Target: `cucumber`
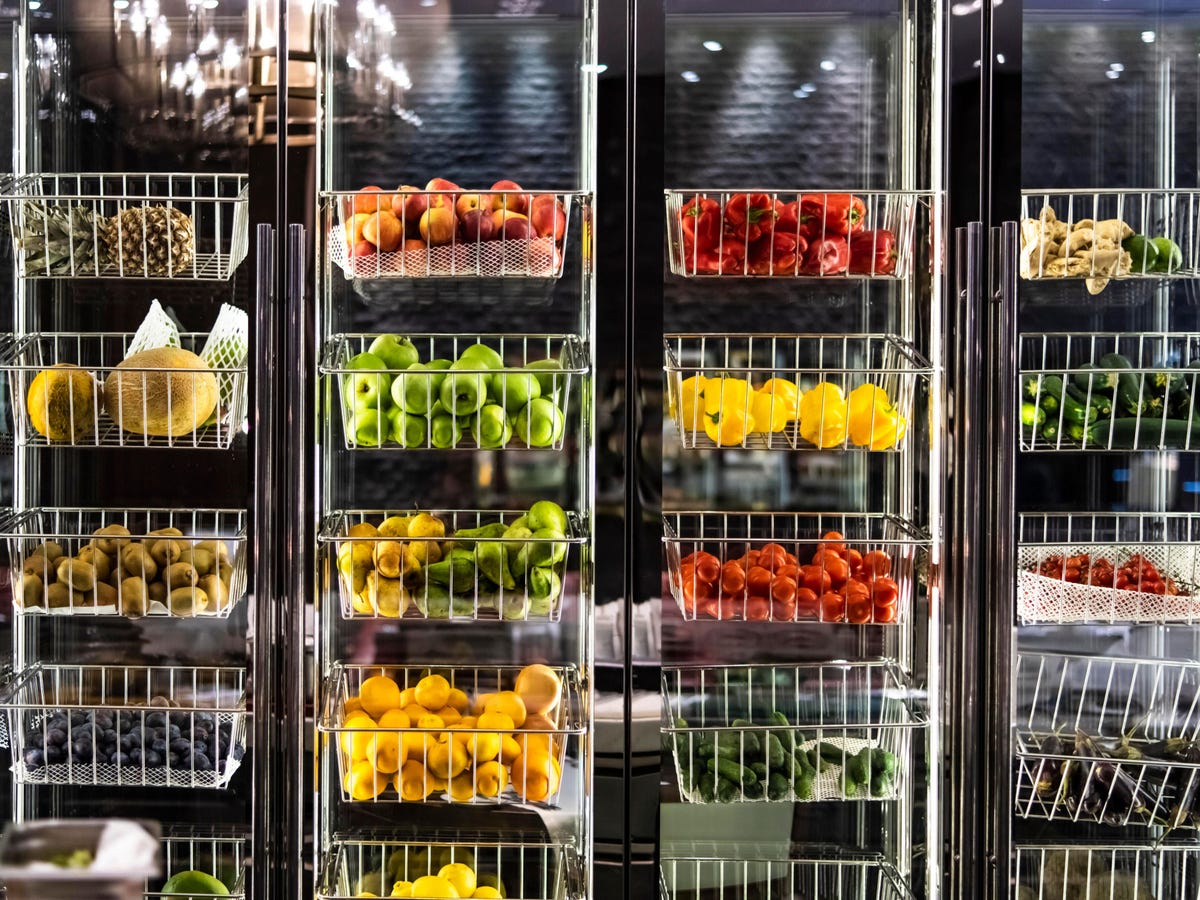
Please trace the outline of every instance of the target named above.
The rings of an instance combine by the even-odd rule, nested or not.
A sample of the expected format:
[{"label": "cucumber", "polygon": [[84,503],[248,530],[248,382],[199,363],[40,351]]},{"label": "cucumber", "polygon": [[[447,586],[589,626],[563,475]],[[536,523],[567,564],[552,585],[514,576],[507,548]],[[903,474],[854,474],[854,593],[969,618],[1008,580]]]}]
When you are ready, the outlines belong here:
[{"label": "cucumber", "polygon": [[756,775],[760,781],[764,782],[767,780],[769,773],[768,766],[764,763],[760,761],[751,763],[749,767]]},{"label": "cucumber", "polygon": [[872,752],[870,747],[864,747],[860,752],[850,759],[847,765],[847,775],[852,781],[864,786],[869,783],[871,775],[871,762]]},{"label": "cucumber", "polygon": [[872,751],[871,763],[873,772],[887,773],[890,776],[894,776],[897,766],[897,759],[895,754],[881,748],[877,748]]},{"label": "cucumber", "polygon": [[807,775],[801,778],[797,778],[795,785],[795,799],[798,801],[806,801],[812,799],[814,792],[814,777],[811,775]]},{"label": "cucumber", "polygon": [[882,798],[890,796],[894,789],[894,776],[882,772],[881,773],[873,774],[870,783],[870,793],[873,798]]},{"label": "cucumber", "polygon": [[1096,423],[1087,430],[1087,444],[1093,449],[1200,449],[1200,421],[1190,421],[1175,419],[1142,420],[1126,418]]},{"label": "cucumber", "polygon": [[782,775],[778,773],[772,773],[767,784],[767,795],[769,800],[774,801],[782,801],[787,798],[790,788],[788,780]]},{"label": "cucumber", "polygon": [[736,782],[744,788],[751,787],[758,783],[758,777],[752,769],[743,766],[733,760],[719,759],[717,765],[717,770],[716,774],[722,778]]},{"label": "cucumber", "polygon": [[1098,410],[1086,403],[1079,402],[1074,395],[1068,393],[1063,397],[1062,408],[1062,421],[1065,426],[1076,425],[1090,425],[1099,418]]},{"label": "cucumber", "polygon": [[828,742],[821,742],[816,746],[822,760],[827,763],[842,766],[847,762],[851,755],[847,753],[844,749]]},{"label": "cucumber", "polygon": [[779,726],[781,730],[775,733],[782,744],[783,748],[789,753],[793,752],[795,745],[794,736],[790,729],[790,723],[786,716],[781,712],[774,710],[769,717],[769,722],[773,725]]},{"label": "cucumber", "polygon": [[767,764],[770,769],[780,769],[784,764],[784,760],[791,754],[786,754],[782,743],[777,735],[773,733],[766,734],[767,742]]},{"label": "cucumber", "polygon": [[1047,419],[1040,431],[1040,437],[1042,442],[1052,444],[1057,444],[1060,432],[1057,417]]},{"label": "cucumber", "polygon": [[1022,403],[1020,414],[1022,425],[1032,428],[1035,428],[1043,424],[1046,418],[1046,414],[1044,410],[1038,406],[1029,402]]},{"label": "cucumber", "polygon": [[711,773],[707,772],[701,776],[699,783],[699,790],[702,801],[710,803],[716,801],[716,781],[714,777]]},{"label": "cucumber", "polygon": [[740,789],[737,783],[726,778],[722,777],[717,784],[717,797],[720,802],[726,803],[736,801],[740,795]]}]

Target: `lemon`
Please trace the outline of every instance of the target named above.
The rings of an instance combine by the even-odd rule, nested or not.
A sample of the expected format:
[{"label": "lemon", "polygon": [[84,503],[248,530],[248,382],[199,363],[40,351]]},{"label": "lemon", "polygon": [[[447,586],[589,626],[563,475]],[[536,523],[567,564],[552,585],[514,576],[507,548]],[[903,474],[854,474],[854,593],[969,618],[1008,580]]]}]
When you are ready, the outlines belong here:
[{"label": "lemon", "polygon": [[359,698],[365,711],[374,718],[378,718],[389,710],[400,707],[401,693],[399,688],[395,681],[387,676],[380,675],[370,677],[363,682],[360,688]]},{"label": "lemon", "polygon": [[354,801],[364,801],[374,799],[387,787],[388,781],[386,777],[378,774],[370,762],[365,760],[360,760],[352,764],[345,777],[343,787]]},{"label": "lemon", "polygon": [[459,894],[451,882],[440,876],[424,876],[412,884],[412,896],[423,898],[460,898]]},{"label": "lemon", "polygon": [[485,706],[485,713],[505,713],[513,720],[514,727],[518,728],[523,727],[527,714],[526,706],[521,696],[514,691],[502,691],[491,696]]},{"label": "lemon", "polygon": [[417,683],[414,694],[415,702],[429,710],[437,710],[446,706],[450,695],[451,687],[448,681],[442,675],[431,675],[423,678]]},{"label": "lemon", "polygon": [[350,730],[342,732],[339,736],[340,745],[344,756],[352,762],[366,759],[366,747],[375,734],[372,730],[377,723],[363,712],[359,712],[350,715],[343,721],[343,727]]},{"label": "lemon", "polygon": [[496,900],[502,896],[496,888],[484,885],[477,888],[471,896],[473,898],[479,898],[479,900]]},{"label": "lemon", "polygon": [[438,872],[438,876],[450,882],[460,897],[469,897],[475,890],[477,885],[475,873],[470,867],[462,863],[452,863],[446,865]]},{"label": "lemon", "polygon": [[413,886],[412,882],[400,880],[394,883],[390,895],[392,897],[404,897],[411,898],[413,895],[412,890]]}]

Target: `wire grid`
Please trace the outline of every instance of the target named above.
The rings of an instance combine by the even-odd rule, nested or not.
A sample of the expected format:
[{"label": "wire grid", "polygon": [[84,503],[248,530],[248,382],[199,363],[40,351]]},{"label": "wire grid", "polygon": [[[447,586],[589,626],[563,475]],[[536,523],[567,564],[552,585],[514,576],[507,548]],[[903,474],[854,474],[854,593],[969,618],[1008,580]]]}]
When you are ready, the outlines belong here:
[{"label": "wire grid", "polygon": [[[890,191],[857,191],[852,194],[825,191],[683,190],[665,190],[668,249],[672,274],[690,277],[878,278],[903,280],[911,270],[917,208],[931,206],[932,194]],[[853,223],[846,218],[853,205]]]},{"label": "wire grid", "polygon": [[1016,681],[1017,812],[1020,817],[1095,822],[1111,825],[1148,824],[1193,827],[1200,821],[1200,749],[1195,743],[1200,736],[1200,663],[1151,661],[1083,656],[1022,654],[1017,658]]},{"label": "wire grid", "polygon": [[[786,334],[666,334],[664,340],[669,409],[685,449],[732,448],[780,450],[903,450],[915,408],[918,385],[927,386],[932,369],[913,347],[895,336],[879,334],[839,335]],[[878,389],[869,396],[850,400],[851,392],[867,385]],[[751,431],[738,417],[748,411],[755,421]],[[820,385],[830,385],[807,402],[804,397]],[[728,433],[718,428],[727,419],[734,421]]]},{"label": "wire grid", "polygon": [[[1097,294],[1109,278],[1194,278],[1200,276],[1200,191],[1148,190],[1092,191],[1044,190],[1022,190],[1020,277],[1027,279],[1099,279],[1092,292]],[[1165,254],[1161,268],[1155,265],[1159,257],[1145,255],[1126,240],[1138,234],[1146,239],[1166,238],[1176,243],[1180,254],[1168,269]]]},{"label": "wire grid", "polygon": [[163,838],[163,872],[161,878],[147,879],[143,896],[145,900],[200,900],[204,898],[226,895],[167,892],[161,890],[170,878],[181,872],[199,871],[216,878],[227,886],[231,900],[245,900],[246,894],[245,880],[246,836],[216,831],[197,830],[194,834],[181,830]]},{"label": "wire grid", "polygon": [[389,896],[394,883],[400,881],[415,882],[418,878],[436,874],[446,865],[457,863],[470,866],[475,872],[479,885],[490,884],[511,900],[573,900],[583,895],[570,888],[570,863],[564,846],[549,843],[465,840],[461,841],[413,842],[386,840],[349,840],[334,842],[323,862],[317,894],[318,900],[351,900],[365,891],[381,896]]},{"label": "wire grid", "polygon": [[[240,765],[246,741],[246,670],[226,667],[76,666],[36,664],[19,675],[1,706],[8,711],[15,780],[24,784],[224,788]],[[180,739],[192,741],[191,749],[171,749],[171,743]],[[118,742],[107,760],[104,747],[115,738]],[[194,751],[201,742],[209,752]],[[180,735],[176,737],[171,726],[178,726]]]},{"label": "wire grid", "polygon": [[787,859],[699,857],[663,857],[660,862],[660,889],[663,900],[778,900],[911,900],[913,895],[895,868],[880,855],[846,853],[840,850],[829,855]]},{"label": "wire grid", "polygon": [[[0,370],[8,374],[17,443],[23,446],[76,447],[182,447],[192,449],[226,449],[246,426],[247,366],[187,369],[120,366],[125,384],[141,382],[140,394],[143,399],[136,404],[121,400],[127,388],[108,398],[103,383],[127,356],[131,332],[80,333],[36,333],[18,341],[0,364]],[[30,416],[30,390],[39,374],[53,366],[79,366],[86,381],[76,380],[69,389],[44,391],[44,417],[52,436],[40,434]],[[149,387],[168,382],[176,390],[168,391],[166,416],[172,423],[172,436],[155,436],[121,428],[122,421],[138,427],[150,414],[164,411],[148,409],[145,399]],[[192,429],[188,423],[200,416],[196,398],[210,395],[216,401],[211,415]],[[182,347],[198,354],[208,336],[199,332],[180,334]],[[222,384],[229,384],[230,403],[223,400]],[[183,408],[175,408],[175,396],[184,397]]]},{"label": "wire grid", "polygon": [[590,195],[582,192],[543,192],[519,190],[488,191],[322,192],[330,259],[350,279],[415,278],[524,278],[555,279],[562,276],[565,246],[574,209],[579,206],[584,216],[590,215]]},{"label": "wire grid", "polygon": [[[872,624],[905,623],[917,581],[918,566],[925,564],[930,538],[900,518],[878,514],[859,515],[804,513],[716,512],[685,511],[664,514],[664,543],[672,593],[685,620],[709,619]],[[709,553],[720,566],[720,577],[707,583],[696,565],[684,572],[684,560]],[[772,545],[779,546],[788,557],[771,561],[753,586],[748,581],[755,564],[753,554],[774,553]],[[863,557],[868,559],[869,570],[860,567]],[[851,586],[856,580],[867,592]],[[829,542],[820,539],[836,532]],[[837,559],[827,558],[841,550]]]},{"label": "wire grid", "polygon": [[[150,509],[44,508],[5,512],[0,537],[7,539],[14,604],[19,614],[109,616],[203,616],[226,619],[246,592],[246,514],[244,510],[202,509],[192,510]],[[170,604],[168,579],[183,578],[188,584],[199,582],[210,574],[225,582],[225,597],[207,597],[203,609],[193,591],[185,603]],[[85,590],[57,577],[60,561],[86,556],[97,586]],[[126,596],[126,578],[142,579],[141,594]],[[96,536],[101,528],[121,525],[128,534]],[[140,544],[145,553],[131,551],[128,565],[122,558],[129,544]],[[168,570],[169,563],[192,566],[195,574],[184,570]],[[183,536],[151,534],[162,529],[177,529]],[[170,542],[156,550],[159,541]]]},{"label": "wire grid", "polygon": [[[1200,514],[1172,514],[1102,513],[1054,514],[1019,514],[1017,601],[1018,616],[1023,623],[1129,622],[1194,623],[1200,620],[1200,560]],[[1162,579],[1152,581],[1139,564],[1126,589],[1116,589],[1112,572],[1139,558],[1154,566]],[[1068,567],[1073,561],[1078,574]],[[1106,560],[1112,568],[1103,568]]]},{"label": "wire grid", "polygon": [[[589,371],[581,341],[576,336],[557,334],[424,334],[407,336],[417,347],[423,364],[435,360],[458,360],[466,349],[480,343],[498,353],[506,367],[487,369],[481,359],[475,367],[417,373],[352,367],[353,357],[367,350],[378,335],[342,334],[329,339],[320,372],[333,378],[342,412],[344,438],[346,449],[564,449],[569,419],[580,379]],[[470,403],[458,409],[447,408],[442,400],[449,379],[487,399],[467,412]],[[554,406],[540,405],[535,415],[520,416],[527,406],[516,401],[514,391],[535,391]],[[501,428],[499,436],[474,432],[482,413],[489,428]],[[558,362],[558,368],[526,370],[525,366],[547,360]],[[366,401],[352,397],[362,387],[371,395]],[[445,417],[427,415],[439,402]],[[550,431],[544,434],[539,426],[547,416]],[[393,399],[400,393],[407,407],[402,409]],[[409,413],[407,409],[426,410],[426,414]]]},{"label": "wire grid", "polygon": [[[465,769],[448,781],[426,767],[429,751],[452,733],[440,727],[355,725],[347,710],[347,701],[359,696],[363,682],[373,676],[389,676],[401,690],[413,689],[426,675],[439,674],[470,699],[472,713],[489,694],[512,689],[522,666],[455,667],[338,665],[327,676],[320,730],[335,737],[344,802],[468,803],[478,805],[525,804],[545,808],[556,807],[569,737],[583,733],[580,674],[574,667],[552,667],[561,684],[558,701],[536,728],[525,727],[510,733],[521,753],[514,761],[504,762],[495,757]],[[372,763],[356,758],[356,740],[365,748],[368,741],[380,737],[398,741],[406,757],[398,772],[374,771],[374,796],[358,801],[352,794],[351,769],[360,763],[369,770]],[[454,742],[465,736],[469,744],[487,738],[506,736],[491,727],[454,729]],[[507,774],[499,778],[494,791],[483,783],[481,767],[494,764],[502,766]],[[544,773],[530,767],[529,756],[540,759],[548,742],[550,750]],[[529,777],[546,774],[545,785]],[[549,768],[557,769],[557,776],[549,776]],[[413,799],[405,798],[404,785]],[[364,769],[361,777],[373,777]]]},{"label": "wire grid", "polygon": [[[244,174],[127,173],[39,174],[12,177],[0,184],[0,199],[6,203],[19,271],[25,278],[177,278],[226,282],[248,253],[248,176]],[[154,218],[143,216],[132,222],[121,214],[129,210],[177,209],[186,219],[165,215],[160,229]]]},{"label": "wire grid", "polygon": [[[1200,449],[1200,424],[1192,423],[1200,414],[1200,333],[1049,333],[1020,336],[1019,398],[1022,404],[1021,450],[1026,451],[1074,451],[1179,450]],[[1032,415],[1035,422],[1024,423]]]},{"label": "wire grid", "polygon": [[1111,845],[1046,844],[1042,845],[1018,845],[1015,849],[1015,876],[1018,900],[1112,900],[1116,898],[1171,898],[1175,900],[1197,900],[1200,896],[1200,849],[1194,846],[1134,844]]},{"label": "wire grid", "polygon": [[[394,572],[395,578],[379,572],[379,556],[393,551],[401,565],[408,556],[404,548],[415,542],[350,536],[350,528],[366,521],[377,527],[393,516],[414,516],[416,511],[359,510],[336,512],[327,518],[317,539],[331,546],[339,577],[342,618],[401,618],[464,621],[501,619],[507,621],[559,621],[567,584],[582,584],[582,556],[586,533],[580,516],[570,512],[564,540],[545,538],[472,537],[453,540],[455,533],[493,523],[509,524],[526,514],[522,511],[441,511],[428,513],[443,522],[445,541],[418,541],[413,568]],[[429,575],[429,566],[446,560],[436,576]],[[439,559],[431,563],[415,561],[428,559],[434,545]],[[551,565],[534,565],[537,560],[559,558]],[[383,599],[381,588],[395,592],[391,598]],[[505,571],[512,579],[510,587],[503,584]],[[467,555],[450,558],[455,549]],[[480,584],[480,573],[488,582]]]},{"label": "wire grid", "polygon": [[[782,665],[771,664],[699,667],[673,666],[663,667],[664,733],[674,761],[682,798],[691,803],[850,800],[859,801],[893,799],[910,756],[911,731],[926,724],[925,714],[914,702],[914,693],[891,662],[872,662]],[[855,758],[867,752],[867,782],[858,781]]]}]

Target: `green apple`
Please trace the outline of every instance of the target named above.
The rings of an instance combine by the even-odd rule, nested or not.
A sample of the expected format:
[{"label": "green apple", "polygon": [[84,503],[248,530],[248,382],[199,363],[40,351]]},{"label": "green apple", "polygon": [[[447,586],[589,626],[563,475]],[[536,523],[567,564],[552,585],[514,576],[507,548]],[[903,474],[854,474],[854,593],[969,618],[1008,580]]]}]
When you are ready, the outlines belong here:
[{"label": "green apple", "polygon": [[409,368],[415,364],[419,363],[420,357],[418,349],[409,338],[390,334],[377,336],[370,345],[368,351],[383,360],[387,369],[395,371]]},{"label": "green apple", "polygon": [[177,873],[165,882],[161,889],[161,893],[173,896],[193,893],[198,896],[228,896],[230,892],[226,885],[221,881],[213,876],[198,870],[190,870]]},{"label": "green apple", "polygon": [[525,369],[534,372],[540,387],[540,396],[553,400],[559,389],[565,386],[566,379],[560,363],[557,359],[548,358],[527,363]]},{"label": "green apple", "polygon": [[382,359],[375,354],[367,352],[358,354],[348,361],[345,368],[349,370],[375,370],[358,372],[342,377],[343,397],[347,406],[354,410],[362,408],[377,408],[388,405],[391,379],[384,371],[386,367]]},{"label": "green apple", "polygon": [[469,346],[460,353],[459,361],[469,358],[477,360],[476,368],[496,370],[504,368],[503,358],[496,350],[482,343],[477,343]]},{"label": "green apple", "polygon": [[360,447],[377,447],[390,437],[391,431],[390,423],[377,409],[370,407],[361,407],[354,412],[351,420],[354,436],[354,443]]},{"label": "green apple", "polygon": [[541,389],[537,378],[532,374],[513,372],[504,372],[492,376],[493,400],[504,407],[509,416],[514,416],[532,400],[541,397]]},{"label": "green apple", "polygon": [[561,506],[551,500],[541,500],[534,503],[523,517],[527,526],[534,530],[553,529],[566,534],[568,530],[568,516]]},{"label": "green apple", "polygon": [[391,439],[405,448],[417,448],[426,446],[429,422],[424,416],[409,413],[402,409],[397,408],[391,411],[388,415],[390,426]]},{"label": "green apple", "polygon": [[471,427],[472,435],[478,447],[485,449],[493,449],[505,446],[512,437],[512,428],[503,408],[496,404],[487,404],[480,409]]},{"label": "green apple", "polygon": [[433,447],[440,449],[450,449],[456,447],[462,437],[464,429],[462,419],[457,419],[444,411],[434,415],[430,419],[431,434],[430,441]]},{"label": "green apple", "polygon": [[1155,237],[1152,242],[1157,251],[1157,255],[1154,265],[1154,271],[1161,273],[1172,273],[1183,266],[1183,258],[1181,248],[1176,242],[1166,237]]},{"label": "green apple", "polygon": [[419,415],[428,415],[436,404],[440,403],[440,389],[447,376],[441,372],[430,373],[428,366],[417,363],[395,376],[391,386],[392,401],[407,412]]},{"label": "green apple", "polygon": [[530,401],[519,413],[516,420],[515,430],[517,437],[531,447],[550,447],[562,437],[565,426],[564,416],[557,406],[551,401],[544,398],[539,398]]},{"label": "green apple", "polygon": [[452,364],[440,387],[439,398],[447,411],[458,416],[468,416],[479,410],[487,401],[487,376],[478,371],[483,368],[473,357],[459,360]]}]

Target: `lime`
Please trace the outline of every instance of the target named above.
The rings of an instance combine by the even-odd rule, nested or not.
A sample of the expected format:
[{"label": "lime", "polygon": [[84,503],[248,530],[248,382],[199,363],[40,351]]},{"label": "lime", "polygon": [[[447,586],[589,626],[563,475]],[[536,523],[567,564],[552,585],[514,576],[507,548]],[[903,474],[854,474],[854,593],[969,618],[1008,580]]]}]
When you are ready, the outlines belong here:
[{"label": "lime", "polygon": [[192,870],[176,873],[162,886],[161,893],[172,897],[176,900],[204,900],[215,895],[222,896],[229,896],[229,890],[220,880],[206,873],[199,871]]},{"label": "lime", "polygon": [[1141,234],[1133,234],[1125,239],[1122,243],[1123,249],[1131,255],[1131,266],[1130,270],[1132,274],[1142,274],[1153,272],[1158,256],[1158,250],[1154,242]]},{"label": "lime", "polygon": [[1158,254],[1154,270],[1161,273],[1171,273],[1182,267],[1183,261],[1181,248],[1172,240],[1166,237],[1157,237],[1152,240]]}]

